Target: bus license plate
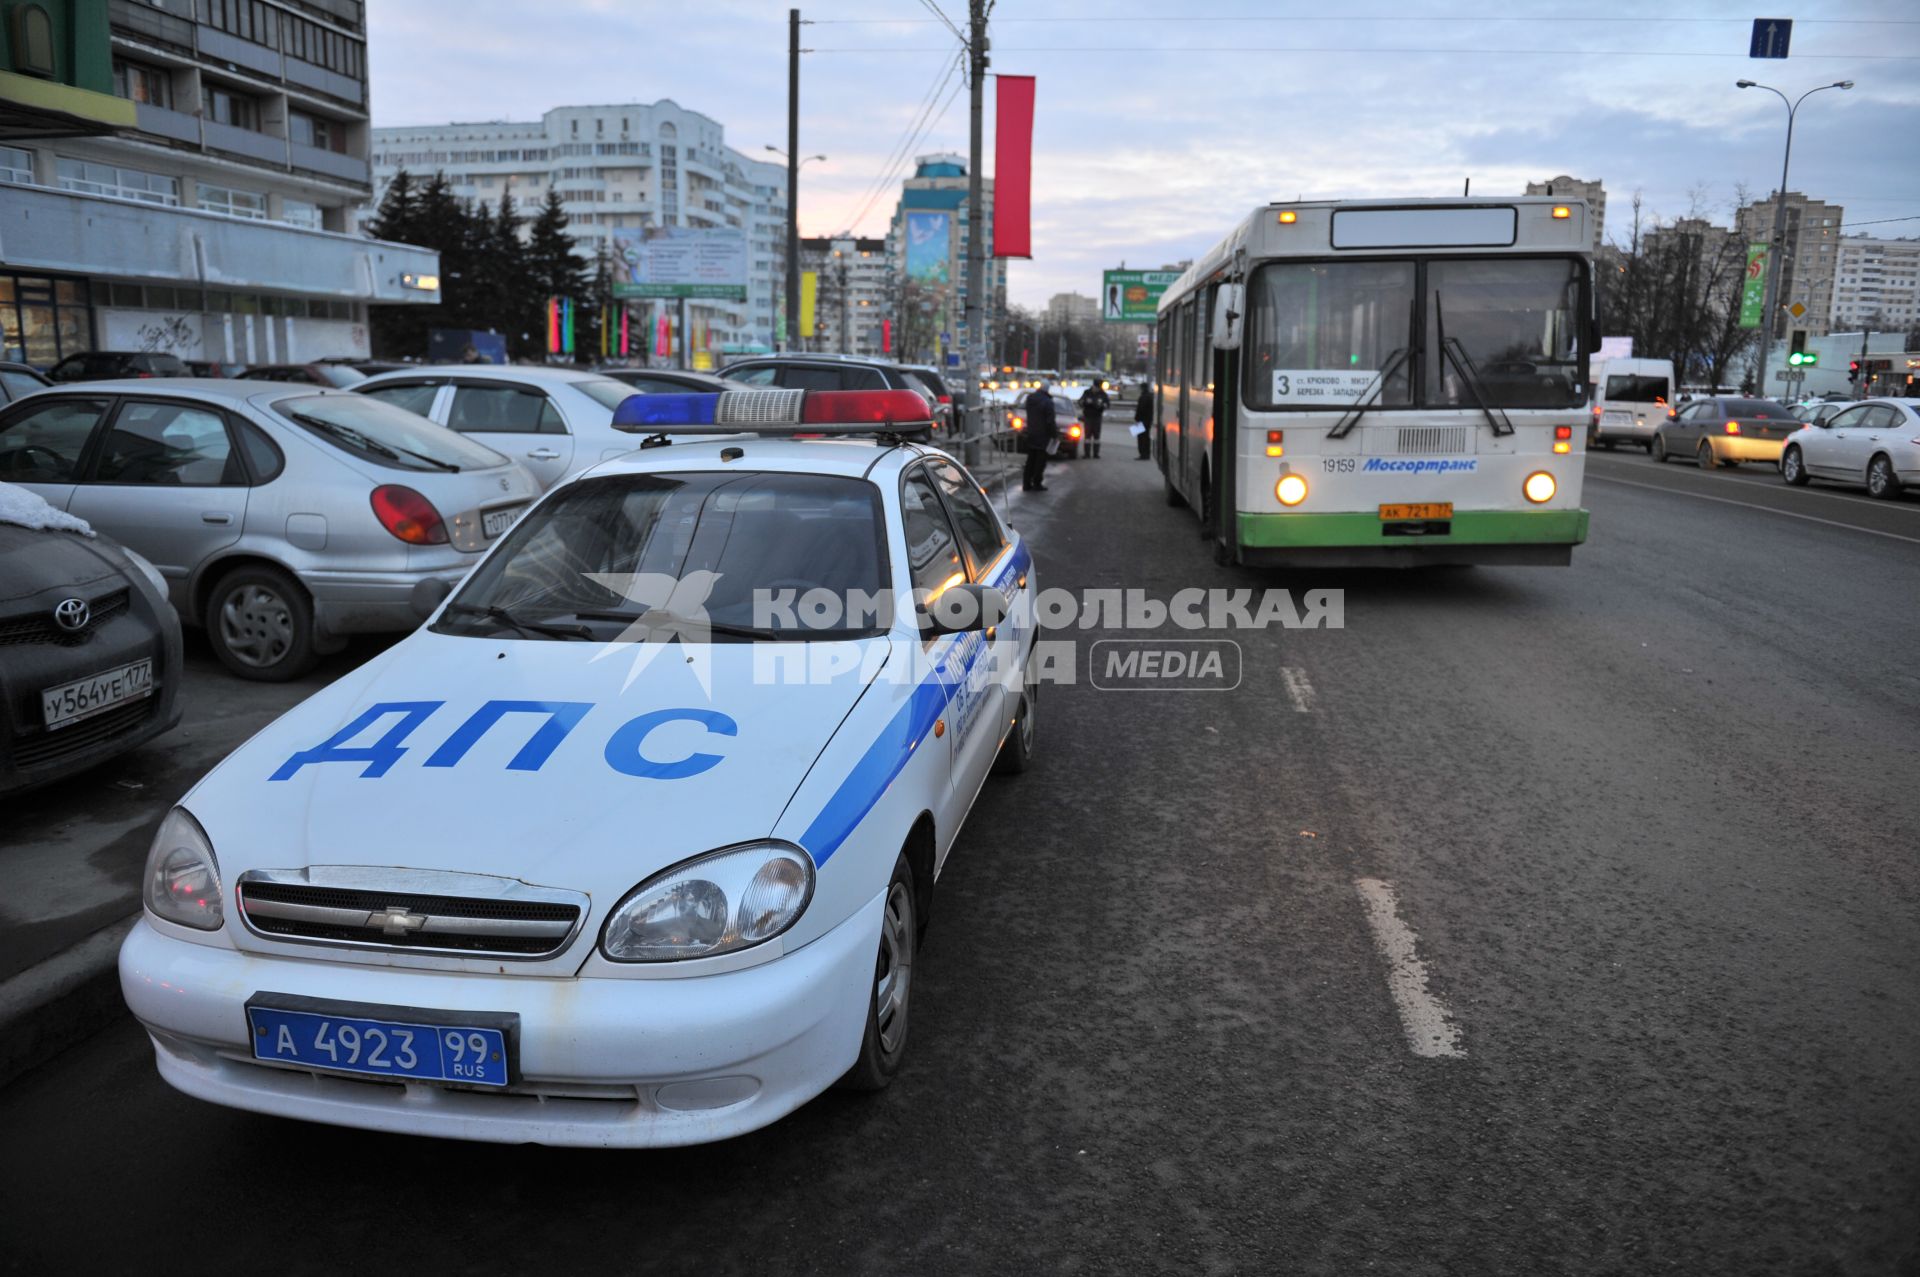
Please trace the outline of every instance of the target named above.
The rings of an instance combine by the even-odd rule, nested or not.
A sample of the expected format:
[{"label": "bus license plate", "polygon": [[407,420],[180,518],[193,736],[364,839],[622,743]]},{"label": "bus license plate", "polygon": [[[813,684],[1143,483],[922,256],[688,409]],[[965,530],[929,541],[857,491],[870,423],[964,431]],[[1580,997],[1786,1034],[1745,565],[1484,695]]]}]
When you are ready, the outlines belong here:
[{"label": "bus license plate", "polygon": [[247,1007],[254,1059],[326,1071],[491,1087],[506,1087],[510,1075],[508,1038],[501,1028],[467,1024],[430,1024],[406,1021],[404,1009],[394,1008],[395,1017],[336,1015],[260,1005],[257,1001]]},{"label": "bus license plate", "polygon": [[153,690],[152,658],[148,658],[73,682],[41,690],[44,726],[49,730],[63,727],[104,711],[118,704],[150,695]]},{"label": "bus license plate", "polygon": [[1453,512],[1452,502],[1437,503],[1387,504],[1379,505],[1379,516],[1383,521],[1451,519]]}]

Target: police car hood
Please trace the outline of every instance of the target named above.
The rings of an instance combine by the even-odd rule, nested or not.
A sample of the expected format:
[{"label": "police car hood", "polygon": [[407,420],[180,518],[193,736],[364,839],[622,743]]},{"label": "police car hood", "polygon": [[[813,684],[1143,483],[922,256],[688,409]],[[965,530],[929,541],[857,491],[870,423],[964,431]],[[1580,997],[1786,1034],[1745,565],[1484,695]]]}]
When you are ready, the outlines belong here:
[{"label": "police car hood", "polygon": [[812,676],[769,674],[770,660],[790,655],[785,644],[608,644],[562,641],[493,641],[437,635],[423,630],[293,709],[237,750],[182,801],[206,829],[227,882],[248,870],[364,865],[488,874],[588,892],[609,902],[650,875],[694,854],[768,835],[816,758],[889,658],[886,639],[790,646]]}]

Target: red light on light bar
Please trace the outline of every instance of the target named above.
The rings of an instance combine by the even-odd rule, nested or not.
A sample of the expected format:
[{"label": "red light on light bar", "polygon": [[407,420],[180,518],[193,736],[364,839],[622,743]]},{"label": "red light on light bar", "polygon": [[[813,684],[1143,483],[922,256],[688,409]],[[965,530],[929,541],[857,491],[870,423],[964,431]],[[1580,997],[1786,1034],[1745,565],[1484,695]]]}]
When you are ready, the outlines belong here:
[{"label": "red light on light bar", "polygon": [[929,410],[925,400],[916,392],[909,390],[879,390],[875,391],[809,391],[805,397],[801,419],[802,424],[930,424]]}]

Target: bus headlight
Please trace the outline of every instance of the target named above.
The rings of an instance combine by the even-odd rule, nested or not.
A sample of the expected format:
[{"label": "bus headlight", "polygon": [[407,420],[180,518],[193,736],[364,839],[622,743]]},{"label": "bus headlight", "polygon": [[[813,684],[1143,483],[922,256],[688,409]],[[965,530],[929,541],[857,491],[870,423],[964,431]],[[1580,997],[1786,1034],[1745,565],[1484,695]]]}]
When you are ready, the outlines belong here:
[{"label": "bus headlight", "polygon": [[1557,489],[1556,481],[1550,473],[1542,471],[1529,475],[1523,485],[1523,493],[1529,501],[1537,504],[1546,502],[1552,499]]},{"label": "bus headlight", "polygon": [[1276,485],[1275,492],[1277,499],[1285,506],[1291,507],[1299,505],[1307,497],[1307,484],[1302,476],[1290,473],[1281,477]]}]

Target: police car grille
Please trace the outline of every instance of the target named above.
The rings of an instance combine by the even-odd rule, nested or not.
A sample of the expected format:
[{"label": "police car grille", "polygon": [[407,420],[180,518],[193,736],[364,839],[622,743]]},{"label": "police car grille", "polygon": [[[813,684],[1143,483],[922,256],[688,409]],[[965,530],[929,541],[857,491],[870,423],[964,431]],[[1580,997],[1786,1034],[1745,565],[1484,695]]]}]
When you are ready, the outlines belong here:
[{"label": "police car grille", "polygon": [[799,419],[805,391],[797,389],[760,389],[743,391],[731,390],[720,398],[716,414],[716,424],[749,426],[758,425],[788,425]]},{"label": "police car grille", "polygon": [[282,883],[242,881],[237,890],[246,925],[261,935],[296,940],[340,943],[414,951],[522,957],[543,957],[562,950],[578,925],[581,910],[575,905],[554,902],[457,897]]}]

